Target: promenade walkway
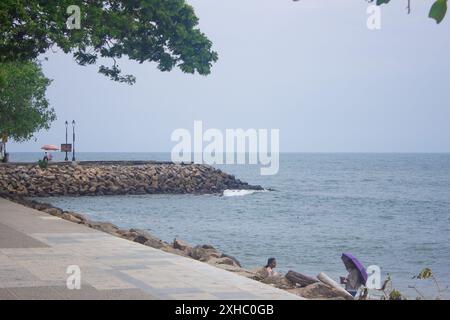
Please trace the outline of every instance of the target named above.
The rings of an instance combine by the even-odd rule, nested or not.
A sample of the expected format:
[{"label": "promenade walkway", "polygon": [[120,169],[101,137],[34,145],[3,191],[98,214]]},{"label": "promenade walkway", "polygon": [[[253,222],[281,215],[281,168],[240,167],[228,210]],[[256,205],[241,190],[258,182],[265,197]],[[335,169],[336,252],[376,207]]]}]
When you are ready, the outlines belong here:
[{"label": "promenade walkway", "polygon": [[[168,253],[88,228],[0,198],[0,299],[251,299],[301,299],[300,297],[195,260]],[[66,273],[69,266],[78,266],[81,273],[81,289],[67,289],[67,279],[71,274]]]}]

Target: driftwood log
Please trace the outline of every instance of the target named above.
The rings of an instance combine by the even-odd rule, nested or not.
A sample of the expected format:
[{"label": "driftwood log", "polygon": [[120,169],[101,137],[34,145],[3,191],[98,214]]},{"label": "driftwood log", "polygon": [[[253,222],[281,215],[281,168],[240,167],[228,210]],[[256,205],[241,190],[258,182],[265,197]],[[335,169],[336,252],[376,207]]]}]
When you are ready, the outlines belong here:
[{"label": "driftwood log", "polygon": [[299,286],[301,287],[305,287],[307,286],[315,283],[319,281],[318,280],[313,278],[294,271],[290,270],[285,276],[288,280],[295,284],[301,285]]},{"label": "driftwood log", "polygon": [[332,288],[336,290],[342,297],[348,300],[354,300],[354,297],[350,294],[337,283],[324,273],[322,271],[317,277],[320,281]]}]

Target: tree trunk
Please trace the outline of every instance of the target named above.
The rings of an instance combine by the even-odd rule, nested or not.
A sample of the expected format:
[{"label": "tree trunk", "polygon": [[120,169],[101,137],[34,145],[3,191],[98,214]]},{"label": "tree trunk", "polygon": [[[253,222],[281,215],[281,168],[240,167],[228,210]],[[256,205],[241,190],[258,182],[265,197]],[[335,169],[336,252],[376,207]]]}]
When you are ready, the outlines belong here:
[{"label": "tree trunk", "polygon": [[288,272],[285,277],[292,282],[296,284],[298,284],[302,287],[305,287],[311,284],[318,282],[318,280],[308,276],[302,274],[291,270],[291,271]]}]

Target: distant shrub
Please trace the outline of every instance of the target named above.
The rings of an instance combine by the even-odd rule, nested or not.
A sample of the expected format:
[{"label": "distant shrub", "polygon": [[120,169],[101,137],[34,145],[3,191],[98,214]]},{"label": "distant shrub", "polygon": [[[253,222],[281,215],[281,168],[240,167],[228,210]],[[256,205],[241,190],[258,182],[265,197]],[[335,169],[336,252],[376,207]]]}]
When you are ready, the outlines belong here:
[{"label": "distant shrub", "polygon": [[391,291],[389,295],[389,300],[402,300],[403,298],[401,292],[395,289]]}]

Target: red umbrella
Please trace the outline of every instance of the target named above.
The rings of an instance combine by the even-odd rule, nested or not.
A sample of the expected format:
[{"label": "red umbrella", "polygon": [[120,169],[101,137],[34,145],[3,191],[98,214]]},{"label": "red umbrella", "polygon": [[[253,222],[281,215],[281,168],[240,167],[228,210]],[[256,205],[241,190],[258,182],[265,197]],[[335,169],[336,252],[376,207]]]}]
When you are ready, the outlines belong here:
[{"label": "red umbrella", "polygon": [[55,151],[60,149],[54,145],[49,145],[47,144],[41,147],[41,149],[48,151]]}]

